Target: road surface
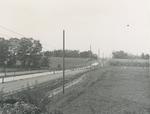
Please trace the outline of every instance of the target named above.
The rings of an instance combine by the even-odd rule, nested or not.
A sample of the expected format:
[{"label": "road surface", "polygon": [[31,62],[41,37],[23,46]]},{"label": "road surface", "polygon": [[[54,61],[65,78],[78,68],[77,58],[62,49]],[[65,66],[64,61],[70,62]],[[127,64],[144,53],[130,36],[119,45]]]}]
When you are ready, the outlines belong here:
[{"label": "road surface", "polygon": [[[60,71],[55,74],[46,72],[46,73],[31,74],[29,75],[14,77],[18,80],[12,81],[11,81],[4,83],[0,83],[0,90],[4,89],[2,90],[5,92],[9,92],[14,91],[20,89],[24,87],[27,87],[29,85],[34,85],[38,83],[41,83],[56,79],[61,78],[62,78],[62,72]],[[73,70],[75,71],[69,70],[65,72],[67,73],[65,73],[67,77],[70,76],[75,75],[75,74],[83,72],[87,70],[88,69],[80,69],[76,70]],[[17,78],[22,78],[20,79]],[[11,78],[10,76],[9,78]]]},{"label": "road surface", "polygon": [[[16,76],[28,74],[40,73],[44,72],[48,72],[48,70],[37,70],[23,71],[19,71],[15,72],[17,71],[11,72],[7,72],[7,68],[6,70],[6,74],[7,78],[9,76]],[[5,73],[4,72],[0,72],[0,77],[6,76],[5,75]]]}]

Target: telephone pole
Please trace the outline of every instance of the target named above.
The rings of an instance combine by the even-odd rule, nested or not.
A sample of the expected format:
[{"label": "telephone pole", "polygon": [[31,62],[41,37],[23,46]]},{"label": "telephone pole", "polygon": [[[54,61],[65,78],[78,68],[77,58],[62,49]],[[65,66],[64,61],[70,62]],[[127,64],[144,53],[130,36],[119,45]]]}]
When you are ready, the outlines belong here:
[{"label": "telephone pole", "polygon": [[2,83],[4,83],[4,78],[6,78],[6,69],[7,61],[4,61],[4,76],[2,78]]},{"label": "telephone pole", "polygon": [[90,46],[90,59],[92,65],[92,53],[91,44]]},{"label": "telephone pole", "polygon": [[92,54],[91,45],[90,46],[90,60],[92,58]]},{"label": "telephone pole", "polygon": [[65,30],[63,30],[63,95],[65,92]]},{"label": "telephone pole", "polygon": [[150,68],[149,70],[150,66],[150,57],[148,55],[148,76],[149,78]]},{"label": "telephone pole", "polygon": [[104,62],[105,56],[104,58],[104,53],[103,51],[102,58],[102,62],[104,68]]},{"label": "telephone pole", "polygon": [[98,60],[100,57],[100,49],[98,49]]}]

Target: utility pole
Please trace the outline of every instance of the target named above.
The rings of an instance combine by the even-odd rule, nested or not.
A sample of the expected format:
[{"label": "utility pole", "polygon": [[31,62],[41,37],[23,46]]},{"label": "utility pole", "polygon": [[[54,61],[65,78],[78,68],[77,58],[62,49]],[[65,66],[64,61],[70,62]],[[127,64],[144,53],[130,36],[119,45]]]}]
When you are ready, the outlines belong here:
[{"label": "utility pole", "polygon": [[97,59],[99,64],[100,64],[100,49],[98,47],[98,55]]},{"label": "utility pole", "polygon": [[[17,61],[16,57],[16,53],[14,54],[15,56],[15,68],[16,70],[14,70],[14,77],[15,77],[17,71],[17,66],[16,59]],[[14,78],[12,79],[14,80]]]},{"label": "utility pole", "polygon": [[6,69],[7,61],[4,61],[4,76],[2,78],[2,83],[4,83],[4,79],[6,76]]},{"label": "utility pole", "polygon": [[104,51],[102,56],[103,56],[102,58],[104,59],[104,58]]},{"label": "utility pole", "polygon": [[148,55],[148,76],[149,78],[150,68],[149,70],[150,66],[150,57]]},{"label": "utility pole", "polygon": [[[92,66],[92,53],[91,44],[90,47],[90,59],[91,63],[90,66]],[[90,68],[91,70],[91,67]]]},{"label": "utility pole", "polygon": [[4,76],[2,78],[2,83],[4,83],[4,79],[6,75],[6,67],[4,63]]},{"label": "utility pole", "polygon": [[100,57],[100,49],[98,49],[98,60]]},{"label": "utility pole", "polygon": [[65,92],[65,30],[63,30],[63,95]]},{"label": "utility pole", "polygon": [[104,68],[104,51],[102,57],[102,63]]},{"label": "utility pole", "polygon": [[90,60],[92,57],[91,45],[90,46]]}]

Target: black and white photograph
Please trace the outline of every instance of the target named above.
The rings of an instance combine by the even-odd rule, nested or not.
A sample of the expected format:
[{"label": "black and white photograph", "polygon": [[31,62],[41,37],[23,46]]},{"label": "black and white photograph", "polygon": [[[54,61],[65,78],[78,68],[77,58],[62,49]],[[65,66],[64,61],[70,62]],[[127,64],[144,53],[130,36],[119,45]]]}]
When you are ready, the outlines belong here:
[{"label": "black and white photograph", "polygon": [[0,114],[150,114],[150,0],[0,0]]}]

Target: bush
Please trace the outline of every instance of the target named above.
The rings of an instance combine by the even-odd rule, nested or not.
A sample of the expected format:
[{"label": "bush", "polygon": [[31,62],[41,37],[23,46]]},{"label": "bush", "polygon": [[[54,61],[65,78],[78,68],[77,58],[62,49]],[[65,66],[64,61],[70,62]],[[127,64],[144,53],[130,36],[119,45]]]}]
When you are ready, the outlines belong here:
[{"label": "bush", "polygon": [[57,70],[62,70],[62,68],[61,64],[58,64],[57,66]]}]

